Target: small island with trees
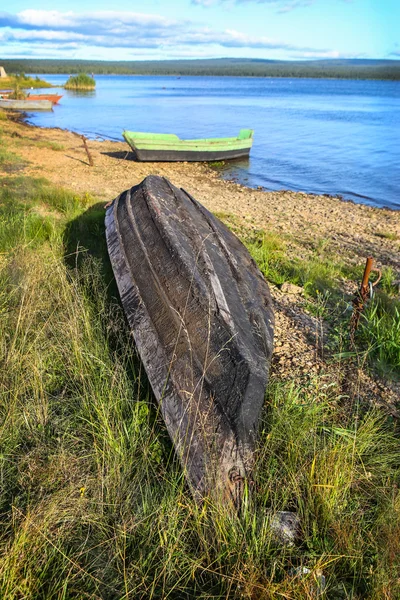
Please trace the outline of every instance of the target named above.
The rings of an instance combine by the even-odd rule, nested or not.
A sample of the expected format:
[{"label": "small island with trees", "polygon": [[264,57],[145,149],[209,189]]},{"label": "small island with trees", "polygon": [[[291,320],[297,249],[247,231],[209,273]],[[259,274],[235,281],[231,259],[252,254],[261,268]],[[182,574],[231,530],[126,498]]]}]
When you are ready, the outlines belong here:
[{"label": "small island with trees", "polygon": [[74,76],[71,75],[63,88],[70,90],[94,90],[96,85],[94,78],[89,75],[85,73],[79,73],[78,75]]}]

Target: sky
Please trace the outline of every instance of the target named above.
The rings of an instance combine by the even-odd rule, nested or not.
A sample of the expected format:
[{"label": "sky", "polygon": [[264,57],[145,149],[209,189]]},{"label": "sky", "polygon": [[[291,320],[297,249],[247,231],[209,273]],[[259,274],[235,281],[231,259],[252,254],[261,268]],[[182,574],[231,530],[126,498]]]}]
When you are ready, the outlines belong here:
[{"label": "sky", "polygon": [[101,0],[35,0],[15,0],[11,3],[0,0],[0,58],[50,58],[116,60],[179,59],[196,58],[239,57],[290,60],[334,58],[400,59],[400,0],[141,0],[116,0],[112,3]]}]

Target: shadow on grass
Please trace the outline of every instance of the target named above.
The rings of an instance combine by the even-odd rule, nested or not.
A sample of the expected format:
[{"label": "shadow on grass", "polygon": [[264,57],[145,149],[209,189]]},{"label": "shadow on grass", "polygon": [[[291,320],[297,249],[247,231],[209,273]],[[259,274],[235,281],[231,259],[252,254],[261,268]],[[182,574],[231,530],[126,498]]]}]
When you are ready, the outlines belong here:
[{"label": "shadow on grass", "polygon": [[107,287],[109,300],[119,298],[117,288],[108,254],[106,240],[104,219],[105,215],[104,203],[99,202],[92,206],[82,214],[70,222],[67,226],[64,233],[65,257],[65,261],[68,267],[74,269],[81,270],[85,261],[90,257],[99,263],[101,275],[104,282]]},{"label": "shadow on grass", "polygon": [[[127,374],[138,390],[135,396],[139,399],[150,400],[150,419],[156,431],[162,446],[166,464],[176,459],[174,450],[142,363],[135,346],[131,331],[125,316],[108,253],[106,240],[105,225],[105,204],[100,202],[95,204],[68,224],[64,234],[65,262],[84,296],[88,298],[95,310],[101,311],[103,330],[111,353],[115,353],[121,357],[130,357],[121,361],[125,366]],[[103,300],[105,290],[105,303]]]}]

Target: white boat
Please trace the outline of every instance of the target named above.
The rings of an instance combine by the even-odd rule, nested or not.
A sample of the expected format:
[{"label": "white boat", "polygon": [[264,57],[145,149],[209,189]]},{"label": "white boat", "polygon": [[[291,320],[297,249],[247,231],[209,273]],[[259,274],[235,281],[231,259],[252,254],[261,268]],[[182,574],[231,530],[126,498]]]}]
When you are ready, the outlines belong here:
[{"label": "white boat", "polygon": [[29,100],[23,100],[5,99],[0,98],[0,108],[5,109],[9,109],[16,110],[25,111],[29,112],[42,110],[47,111],[52,110],[52,102],[48,100],[39,100],[35,101]]}]

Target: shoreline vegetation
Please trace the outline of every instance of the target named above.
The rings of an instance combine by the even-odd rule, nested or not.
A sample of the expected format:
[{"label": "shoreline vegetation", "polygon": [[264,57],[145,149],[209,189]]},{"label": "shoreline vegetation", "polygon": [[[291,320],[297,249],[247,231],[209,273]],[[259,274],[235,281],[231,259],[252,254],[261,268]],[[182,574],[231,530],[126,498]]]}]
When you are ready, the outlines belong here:
[{"label": "shoreline vegetation", "polygon": [[8,77],[0,79],[0,89],[8,89],[10,88],[16,91],[20,90],[33,88],[34,89],[45,88],[49,88],[53,87],[51,84],[39,78],[38,76],[34,77],[28,76],[23,73],[16,74],[10,74]]},{"label": "shoreline vegetation", "polygon": [[85,73],[79,73],[78,75],[74,76],[71,75],[65,84],[63,88],[70,90],[94,90],[96,85],[94,78],[89,75]]},{"label": "shoreline vegetation", "polygon": [[95,74],[116,74],[194,76],[236,76],[259,77],[285,77],[363,79],[400,80],[400,60],[335,59],[304,61],[279,61],[256,59],[236,59],[232,58],[185,60],[143,61],[97,61],[45,59],[0,59],[0,63],[11,72],[22,72],[52,74],[77,74],[83,72],[87,72]]},{"label": "shoreline vegetation", "polygon": [[[290,191],[268,192],[221,180],[214,168],[196,163],[136,163],[124,142],[86,141],[95,165],[90,166],[81,138],[70,131],[32,127],[12,113],[0,111],[0,457],[2,534],[0,540],[0,597],[9,600],[55,600],[70,598],[149,598],[224,599],[327,598],[361,600],[400,598],[400,452],[399,448],[400,296],[400,211],[374,208],[334,198]],[[257,449],[253,491],[239,516],[209,501],[199,506],[192,499],[128,332],[108,258],[104,232],[104,205],[149,174],[163,175],[190,193],[229,226],[247,246],[270,285],[276,319],[273,361]],[[359,286],[367,254],[373,255],[383,275],[375,296],[361,316],[355,347],[349,347],[350,302]],[[271,527],[278,511],[295,511],[300,521],[298,537],[284,546]]]}]

